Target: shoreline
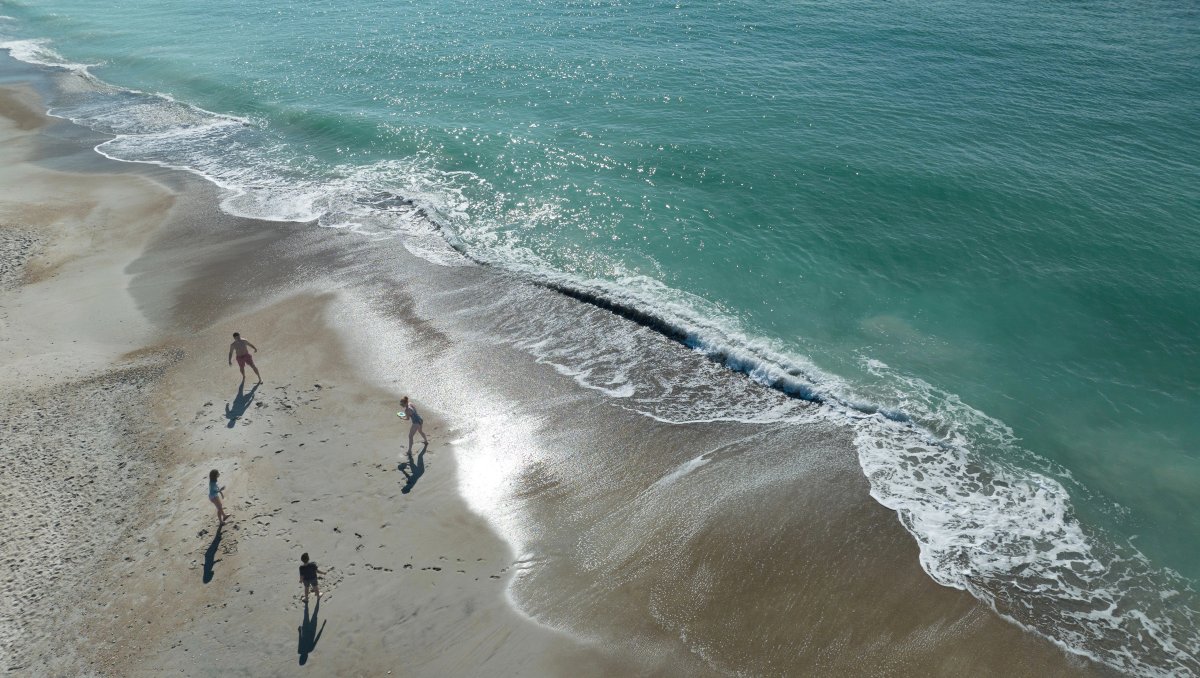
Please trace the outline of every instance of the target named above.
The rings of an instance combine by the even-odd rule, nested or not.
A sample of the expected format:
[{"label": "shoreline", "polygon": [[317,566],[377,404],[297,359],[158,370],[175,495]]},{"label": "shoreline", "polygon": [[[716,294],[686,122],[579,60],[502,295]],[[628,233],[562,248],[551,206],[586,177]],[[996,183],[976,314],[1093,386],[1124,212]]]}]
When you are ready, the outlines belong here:
[{"label": "shoreline", "polygon": [[[332,572],[322,617],[347,629],[314,648],[306,662],[338,672],[381,672],[400,656],[421,660],[407,672],[421,675],[531,672],[535,675],[702,675],[723,673],[756,658],[738,656],[736,647],[706,648],[677,639],[680,623],[702,642],[715,643],[723,632],[776,661],[778,648],[755,644],[805,642],[830,673],[885,666],[898,675],[1010,668],[1017,651],[1028,675],[1096,675],[1104,672],[1001,620],[968,594],[936,586],[917,565],[916,547],[889,511],[872,502],[843,432],[764,425],[670,425],[627,411],[518,349],[505,335],[524,307],[622,326],[623,320],[496,272],[477,268],[442,269],[408,255],[401,246],[297,224],[258,222],[219,213],[215,188],[160,168],[113,168],[114,176],[166,177],[173,193],[148,208],[144,244],[109,241],[81,261],[96,270],[121,270],[142,326],[122,339],[130,350],[104,358],[111,362],[133,352],[171,358],[150,399],[165,451],[147,498],[149,523],[117,538],[117,545],[152,544],[134,566],[120,561],[104,577],[138,602],[104,625],[133,630],[154,609],[153,634],[86,639],[79,649],[111,657],[92,671],[149,674],[167,667],[200,674],[216,668],[262,674],[293,672],[297,588],[291,568],[302,548]],[[639,500],[662,479],[694,477],[720,467],[727,459],[754,471],[796,467],[787,479],[748,484],[763,493],[732,498],[764,516],[799,503],[807,508],[755,522],[752,539],[736,532],[741,516],[716,514],[679,545],[692,549],[670,563],[653,546],[689,526],[668,521],[631,537],[628,533],[662,518]],[[236,403],[222,342],[233,328],[286,362],[260,361],[266,380],[240,418],[227,418],[218,403]],[[426,454],[424,475],[404,494],[395,449],[400,434],[391,405],[405,391],[421,402],[434,443]],[[216,539],[200,479],[208,465],[218,465],[229,482],[234,521],[217,544],[214,564],[201,565]],[[664,339],[637,335],[648,352],[698,370],[703,359]],[[26,296],[41,285],[46,299],[64,296],[59,263],[12,293]],[[771,610],[770,599],[794,591],[796,577],[812,579],[802,596],[815,610]],[[764,558],[793,567],[757,583],[731,585]],[[592,464],[631,448],[661,452],[622,462],[616,475]],[[872,603],[916,618],[868,621],[861,607]],[[744,555],[714,575],[712,558],[732,544]],[[39,334],[59,337],[79,330],[50,318]],[[835,548],[848,532],[863,540],[847,553]],[[515,539],[523,551],[514,555],[491,527]],[[808,553],[836,554],[834,563],[805,562]],[[668,508],[702,508],[693,493]],[[379,600],[400,600],[409,610],[380,610]],[[490,300],[480,294],[507,284],[518,286]],[[79,623],[96,633],[99,611]],[[797,449],[813,451],[800,463],[789,459]],[[218,663],[199,665],[194,651]],[[838,518],[818,524],[807,515]],[[547,627],[568,628],[579,640]]]}]

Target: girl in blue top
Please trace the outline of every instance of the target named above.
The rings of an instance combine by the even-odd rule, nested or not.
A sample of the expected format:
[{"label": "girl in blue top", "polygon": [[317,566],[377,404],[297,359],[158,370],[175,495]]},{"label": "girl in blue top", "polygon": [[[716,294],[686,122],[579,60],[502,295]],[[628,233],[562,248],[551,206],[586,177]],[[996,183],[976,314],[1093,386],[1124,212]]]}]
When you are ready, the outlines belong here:
[{"label": "girl in blue top", "polygon": [[400,403],[403,408],[404,413],[411,423],[409,434],[409,450],[411,451],[415,434],[419,432],[423,438],[423,443],[427,444],[428,440],[422,429],[423,420],[407,396],[402,396]]},{"label": "girl in blue top", "polygon": [[226,517],[222,504],[223,492],[224,487],[218,485],[217,480],[219,476],[218,470],[212,469],[209,475],[209,500],[216,506],[218,518],[221,524],[225,523]]}]

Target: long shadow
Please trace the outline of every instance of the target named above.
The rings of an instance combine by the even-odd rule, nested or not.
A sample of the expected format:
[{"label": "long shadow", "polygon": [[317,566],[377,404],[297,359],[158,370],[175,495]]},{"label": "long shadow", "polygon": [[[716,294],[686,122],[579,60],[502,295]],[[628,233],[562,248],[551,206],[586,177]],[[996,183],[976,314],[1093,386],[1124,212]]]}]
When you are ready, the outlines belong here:
[{"label": "long shadow", "polygon": [[260,384],[256,384],[247,392],[243,392],[244,386],[244,380],[239,386],[237,394],[231,405],[227,403],[225,409],[225,415],[228,420],[227,428],[234,428],[238,419],[243,415],[253,401],[255,393]]},{"label": "long shadow", "polygon": [[409,453],[409,461],[400,463],[397,468],[405,475],[407,482],[401,491],[405,494],[409,493],[413,489],[420,478],[425,472],[424,456],[428,446],[426,442],[421,448],[415,459]]},{"label": "long shadow", "polygon": [[311,617],[309,615],[309,609],[307,600],[304,605],[304,617],[302,625],[298,627],[298,643],[299,665],[305,665],[308,659],[308,655],[313,652],[323,632],[325,622],[321,622],[319,630],[317,626],[318,616],[321,598],[317,598]]},{"label": "long shadow", "polygon": [[214,576],[214,564],[219,561],[215,559],[222,537],[222,526],[219,526],[212,541],[205,554],[205,558],[203,572],[203,583],[207,584],[211,582]]}]

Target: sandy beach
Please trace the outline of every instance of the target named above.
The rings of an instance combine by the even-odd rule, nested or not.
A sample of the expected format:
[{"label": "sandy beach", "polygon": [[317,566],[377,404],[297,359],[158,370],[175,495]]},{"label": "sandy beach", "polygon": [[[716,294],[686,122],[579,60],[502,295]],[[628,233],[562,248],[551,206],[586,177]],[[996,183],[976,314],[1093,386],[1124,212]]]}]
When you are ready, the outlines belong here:
[{"label": "sandy beach", "polygon": [[[411,255],[399,240],[378,240],[308,224],[251,221],[220,212],[218,189],[189,173],[101,159],[92,134],[45,115],[34,69],[9,64],[0,98],[0,421],[5,471],[0,480],[6,540],[0,545],[0,667],[15,675],[364,675],[444,676],[969,675],[1042,676],[1109,675],[1106,669],[1019,628],[962,591],[937,586],[919,566],[916,544],[891,512],[872,501],[847,432],[831,424],[674,422],[636,412],[560,368],[545,347],[583,342],[560,328],[587,323],[626,339],[631,371],[670,383],[680,375],[703,373],[728,394],[804,408],[641,326],[500,271],[473,265],[439,266]],[[240,382],[226,352],[235,330],[255,344],[264,383]],[[407,452],[407,424],[395,415],[402,394],[415,398],[431,442]],[[325,570],[320,603],[303,604],[296,571],[305,551]],[[209,469],[220,470],[230,521],[220,527],[206,493]]]}]

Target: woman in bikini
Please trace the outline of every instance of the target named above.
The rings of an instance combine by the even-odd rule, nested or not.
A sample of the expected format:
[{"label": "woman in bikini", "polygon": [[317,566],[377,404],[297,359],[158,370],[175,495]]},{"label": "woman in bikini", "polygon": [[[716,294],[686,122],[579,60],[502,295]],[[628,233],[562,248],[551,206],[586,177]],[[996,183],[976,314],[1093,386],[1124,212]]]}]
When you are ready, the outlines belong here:
[{"label": "woman in bikini", "polygon": [[423,420],[407,396],[403,396],[400,402],[403,408],[404,413],[411,423],[409,434],[409,451],[411,451],[415,434],[419,432],[423,438],[423,443],[427,444],[428,440],[422,429]]},{"label": "woman in bikini", "polygon": [[219,476],[218,470],[212,469],[209,475],[209,500],[216,506],[218,518],[221,525],[225,522],[227,517],[223,509],[222,503],[223,491],[224,488],[218,485],[217,481]]}]

